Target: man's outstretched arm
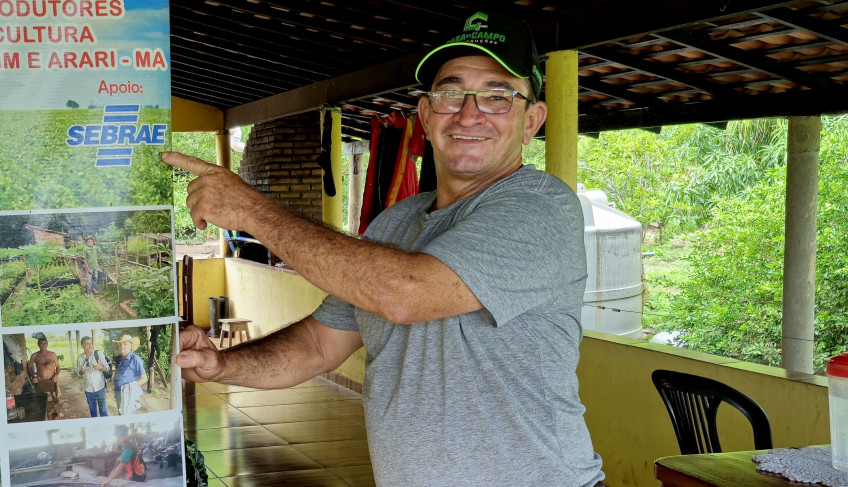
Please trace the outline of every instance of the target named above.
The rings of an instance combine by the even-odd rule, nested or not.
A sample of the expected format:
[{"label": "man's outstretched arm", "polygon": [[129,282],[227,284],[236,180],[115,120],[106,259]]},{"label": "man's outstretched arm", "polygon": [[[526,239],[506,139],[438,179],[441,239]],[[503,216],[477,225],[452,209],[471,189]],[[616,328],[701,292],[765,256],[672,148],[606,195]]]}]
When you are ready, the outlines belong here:
[{"label": "man's outstretched arm", "polygon": [[310,316],[296,323],[262,338],[219,351],[201,328],[192,325],[180,331],[181,352],[177,355],[176,362],[182,369],[183,378],[196,382],[214,381],[224,383],[266,389],[275,389],[291,387],[325,372],[333,371],[363,345],[359,332],[338,330],[323,325]]},{"label": "man's outstretched arm", "polygon": [[453,270],[435,257],[421,253],[409,253],[353,238],[308,220],[266,198],[229,170],[180,153],[166,152],[161,156],[164,162],[199,176],[188,185],[187,203],[194,223],[203,230],[209,222],[226,229],[247,231],[314,285],[346,302],[384,317],[395,323],[412,323],[431,320],[482,309],[482,304]]}]

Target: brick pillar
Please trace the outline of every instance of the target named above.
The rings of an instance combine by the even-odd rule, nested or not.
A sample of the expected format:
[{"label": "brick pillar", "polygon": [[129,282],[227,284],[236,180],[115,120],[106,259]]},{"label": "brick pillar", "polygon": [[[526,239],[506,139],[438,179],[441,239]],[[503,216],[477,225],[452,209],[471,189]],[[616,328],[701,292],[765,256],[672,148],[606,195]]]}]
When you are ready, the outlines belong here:
[{"label": "brick pillar", "polygon": [[255,125],[251,131],[239,170],[239,175],[252,186],[282,206],[286,206],[318,221],[322,220],[322,171],[314,160],[320,152],[321,128],[319,124],[319,111],[314,111]]}]

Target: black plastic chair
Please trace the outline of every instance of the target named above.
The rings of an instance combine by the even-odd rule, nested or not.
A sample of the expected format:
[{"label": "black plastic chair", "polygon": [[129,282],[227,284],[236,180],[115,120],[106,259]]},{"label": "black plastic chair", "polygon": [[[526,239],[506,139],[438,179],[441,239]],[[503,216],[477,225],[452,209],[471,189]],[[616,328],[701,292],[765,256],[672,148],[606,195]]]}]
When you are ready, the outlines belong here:
[{"label": "black plastic chair", "polygon": [[752,399],[735,389],[715,380],[699,376],[667,370],[655,370],[652,374],[652,379],[665,404],[670,416],[678,442],[682,454],[717,453],[721,451],[716,422],[717,410],[723,401],[741,411],[750,422],[753,428],[755,449],[771,449],[773,445],[769,420],[762,408]]}]

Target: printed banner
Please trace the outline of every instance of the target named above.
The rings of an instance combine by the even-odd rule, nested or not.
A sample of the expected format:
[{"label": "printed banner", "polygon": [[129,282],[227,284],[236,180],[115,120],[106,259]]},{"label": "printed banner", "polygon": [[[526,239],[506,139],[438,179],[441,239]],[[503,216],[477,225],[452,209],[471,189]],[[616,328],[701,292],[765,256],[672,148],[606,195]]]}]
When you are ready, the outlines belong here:
[{"label": "printed banner", "polygon": [[7,418],[0,423],[0,482],[7,486],[54,485],[123,485],[128,479],[163,486],[185,486],[185,455],[179,371],[171,368],[177,312],[171,169],[160,161],[160,154],[171,146],[169,4],[163,0],[0,0],[0,188],[0,332],[2,336]]}]

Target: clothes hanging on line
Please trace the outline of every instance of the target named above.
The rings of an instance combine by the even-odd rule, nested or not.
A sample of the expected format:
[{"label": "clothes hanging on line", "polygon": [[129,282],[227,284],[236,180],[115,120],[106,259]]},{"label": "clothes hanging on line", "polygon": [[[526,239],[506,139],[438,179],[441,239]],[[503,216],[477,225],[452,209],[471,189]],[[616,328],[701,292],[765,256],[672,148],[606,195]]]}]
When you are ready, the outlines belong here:
[{"label": "clothes hanging on line", "polygon": [[374,116],[371,121],[371,133],[369,166],[367,171],[359,229],[360,236],[380,212],[393,204],[419,192],[419,183],[416,165],[416,161],[425,155],[426,139],[423,126],[418,116],[405,117],[401,112],[395,112],[383,119]]}]

